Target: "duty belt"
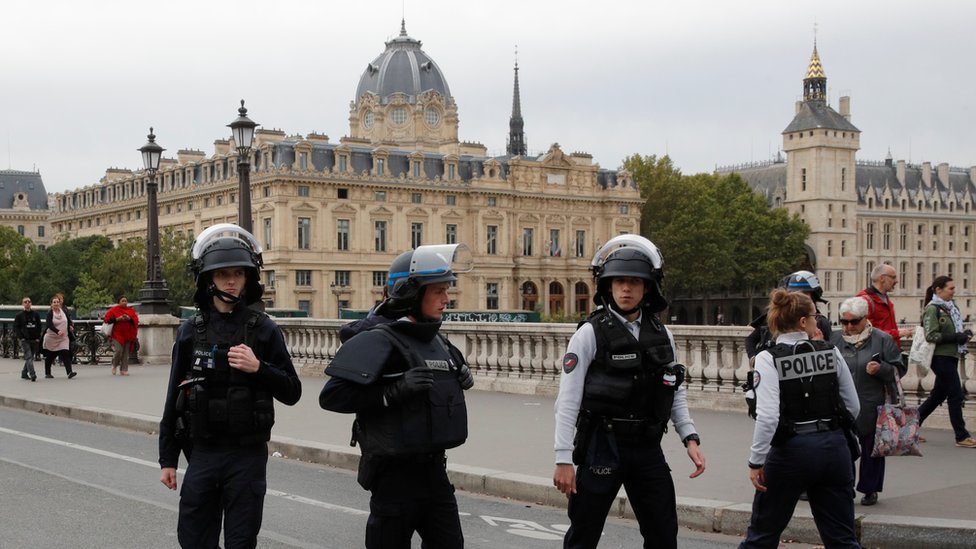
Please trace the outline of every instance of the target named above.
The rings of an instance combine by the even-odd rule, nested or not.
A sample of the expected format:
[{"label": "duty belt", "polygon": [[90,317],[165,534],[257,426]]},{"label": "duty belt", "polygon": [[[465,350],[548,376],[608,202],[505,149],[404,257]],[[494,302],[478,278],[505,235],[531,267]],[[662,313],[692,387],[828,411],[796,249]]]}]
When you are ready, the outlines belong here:
[{"label": "duty belt", "polygon": [[618,435],[642,435],[654,432],[660,429],[660,423],[654,422],[648,419],[631,419],[603,418],[600,423],[605,430],[614,432]]},{"label": "duty belt", "polygon": [[835,430],[839,428],[839,426],[835,420],[818,420],[813,422],[794,425],[794,431],[797,435],[824,432]]}]

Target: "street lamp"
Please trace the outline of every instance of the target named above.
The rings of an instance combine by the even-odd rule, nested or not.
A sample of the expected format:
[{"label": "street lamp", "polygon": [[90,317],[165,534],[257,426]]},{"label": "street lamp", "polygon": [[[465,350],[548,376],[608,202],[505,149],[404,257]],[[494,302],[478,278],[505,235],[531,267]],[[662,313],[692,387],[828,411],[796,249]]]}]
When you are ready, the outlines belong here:
[{"label": "street lamp", "polygon": [[147,143],[138,150],[142,153],[143,163],[149,177],[146,187],[148,199],[147,210],[147,275],[143,287],[138,294],[141,305],[140,312],[144,314],[169,314],[168,291],[162,276],[160,256],[156,175],[160,165],[163,148],[155,142],[155,136],[151,126]]},{"label": "street lamp", "polygon": [[238,154],[239,194],[239,204],[238,225],[249,232],[253,232],[252,228],[249,171],[250,171],[249,156],[257,123],[247,117],[247,110],[244,106],[244,101],[242,98],[238,118],[228,125],[232,130]]},{"label": "street lamp", "polygon": [[341,318],[341,306],[340,295],[342,291],[342,287],[337,285],[333,280],[330,285],[331,292],[335,295],[337,307],[337,318]]}]

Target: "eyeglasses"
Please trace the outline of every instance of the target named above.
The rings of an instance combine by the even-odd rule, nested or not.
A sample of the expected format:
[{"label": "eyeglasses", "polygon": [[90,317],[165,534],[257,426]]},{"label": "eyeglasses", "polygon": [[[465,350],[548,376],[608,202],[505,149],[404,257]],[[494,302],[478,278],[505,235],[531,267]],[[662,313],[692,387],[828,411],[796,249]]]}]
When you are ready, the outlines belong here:
[{"label": "eyeglasses", "polygon": [[860,318],[852,319],[848,320],[843,318],[838,321],[843,325],[847,326],[848,325],[854,325],[858,324],[865,319],[862,317]]}]

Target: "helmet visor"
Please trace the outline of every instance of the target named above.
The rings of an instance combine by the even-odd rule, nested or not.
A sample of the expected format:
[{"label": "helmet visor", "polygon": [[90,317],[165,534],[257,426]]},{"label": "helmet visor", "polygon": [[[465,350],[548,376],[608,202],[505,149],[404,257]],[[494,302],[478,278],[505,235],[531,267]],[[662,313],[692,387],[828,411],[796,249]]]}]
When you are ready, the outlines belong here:
[{"label": "helmet visor", "polygon": [[437,245],[421,246],[416,249],[411,259],[409,276],[430,277],[440,276],[449,273],[462,273],[471,271],[473,267],[473,257],[468,247],[463,244]]},{"label": "helmet visor", "polygon": [[191,259],[195,261],[200,259],[202,253],[210,243],[220,238],[228,237],[237,238],[244,241],[248,245],[259,260],[263,251],[256,238],[249,232],[237,225],[228,223],[222,223],[209,227],[202,231],[193,244],[191,251]]},{"label": "helmet visor", "polygon": [[635,248],[648,257],[654,269],[661,269],[663,265],[663,260],[660,253],[655,245],[647,239],[639,235],[629,234],[625,234],[616,236],[604,244],[595,254],[591,262],[591,268],[597,268],[604,263],[609,255],[618,249],[628,247]]}]

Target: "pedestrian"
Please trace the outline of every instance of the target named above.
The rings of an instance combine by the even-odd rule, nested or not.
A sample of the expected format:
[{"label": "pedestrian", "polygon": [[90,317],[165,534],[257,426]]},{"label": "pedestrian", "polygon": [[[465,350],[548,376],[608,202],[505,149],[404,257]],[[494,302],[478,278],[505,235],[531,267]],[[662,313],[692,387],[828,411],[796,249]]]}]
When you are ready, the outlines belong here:
[{"label": "pedestrian", "polygon": [[113,351],[112,366],[112,376],[116,375],[117,371],[123,376],[128,376],[129,354],[137,341],[139,320],[136,311],[128,305],[127,296],[121,295],[117,301],[117,305],[109,309],[102,322],[112,326],[110,336]]},{"label": "pedestrian", "polygon": [[776,337],[776,345],[756,356],[756,382],[757,416],[748,466],[751,481],[755,489],[751,520],[741,548],[777,548],[780,536],[790,521],[801,492],[806,491],[812,513],[822,541],[827,548],[858,548],[854,522],[852,448],[857,442],[848,439],[844,430],[858,414],[860,408],[852,377],[839,351],[828,342],[812,340],[816,332],[816,310],[810,297],[803,293],[774,289],[768,308],[768,325]]},{"label": "pedestrian", "polygon": [[[871,276],[872,285],[859,292],[856,296],[863,297],[869,300],[868,318],[875,328],[889,333],[901,351],[901,337],[909,337],[913,336],[913,330],[909,328],[899,329],[897,325],[894,306],[888,295],[899,281],[894,267],[887,264],[881,264],[872,269]],[[903,359],[906,365],[908,360]]]},{"label": "pedestrian", "polygon": [[972,330],[964,330],[960,312],[953,301],[955,290],[955,283],[952,278],[944,275],[936,278],[926,292],[926,306],[923,312],[922,320],[926,341],[935,344],[931,368],[936,377],[930,396],[919,406],[920,423],[924,421],[935,409],[947,401],[950,423],[954,432],[956,446],[967,448],[976,448],[976,442],[966,428],[962,410],[964,399],[959,372],[959,359],[967,354],[967,344],[973,335]]},{"label": "pedestrian", "polygon": [[68,379],[74,378],[78,374],[72,370],[72,362],[71,343],[73,339],[73,322],[63,306],[64,297],[62,293],[57,293],[52,297],[50,308],[47,315],[42,345],[45,353],[45,378],[50,379],[54,377],[51,371],[52,364],[56,358],[61,361],[66,371]]},{"label": "pedestrian", "polygon": [[860,441],[860,467],[856,490],[864,494],[860,504],[868,506],[877,503],[879,493],[883,491],[885,468],[885,457],[872,457],[874,446],[878,406],[886,402],[886,389],[889,395],[898,395],[896,374],[903,377],[907,370],[898,348],[889,334],[874,328],[867,318],[868,303],[864,297],[847,298],[840,306],[839,313],[843,332],[835,332],[830,341],[839,350],[851,372],[859,401],[860,411],[855,421]]},{"label": "pedestrian", "polygon": [[673,336],[656,315],[668,306],[661,288],[663,273],[661,254],[653,243],[638,235],[620,235],[607,242],[596,254],[591,265],[596,285],[595,302],[600,306],[573,334],[564,356],[558,396],[555,405],[555,455],[554,486],[569,498],[568,513],[571,524],[564,538],[564,548],[594,548],[598,544],[609,509],[623,485],[640,527],[645,547],[676,548],[678,527],[675,488],[661,445],[669,418],[696,468],[689,477],[696,478],[705,471],[705,459],[699,448],[700,439],[688,410],[683,366],[678,363]]},{"label": "pedestrian", "polygon": [[421,537],[423,548],[460,549],[464,543],[454,490],[447,475],[445,451],[463,444],[467,437],[467,413],[463,391],[473,387],[473,377],[459,350],[439,333],[443,311],[450,301],[449,292],[457,274],[471,270],[470,250],[463,244],[421,246],[400,255],[391,263],[387,299],[378,310],[394,321],[362,324],[365,329],[343,343],[325,372],[331,376],[318,397],[321,408],[332,411],[357,414],[353,426],[353,441],[361,447],[358,480],[363,488],[370,491],[370,514],[366,524],[365,545],[368,549],[408,548],[415,531]]},{"label": "pedestrian", "polygon": [[39,350],[39,346],[41,335],[41,320],[39,314],[31,309],[32,303],[31,298],[25,296],[22,301],[23,309],[16,316],[14,322],[14,333],[20,338],[25,361],[20,378],[34,382],[37,378],[34,366],[34,359]]},{"label": "pedestrian", "polygon": [[196,285],[194,299],[199,311],[180,326],[173,351],[173,360],[159,434],[160,481],[171,490],[177,490],[177,468],[181,450],[188,461],[179,503],[177,535],[181,547],[218,547],[222,523],[225,548],[255,547],[262,520],[264,498],[267,487],[268,442],[275,419],[273,400],[292,406],[301,397],[301,385],[280,329],[266,314],[251,307],[263,296],[260,283],[261,248],[252,234],[232,224],[218,224],[203,231],[192,247],[190,269]]}]

